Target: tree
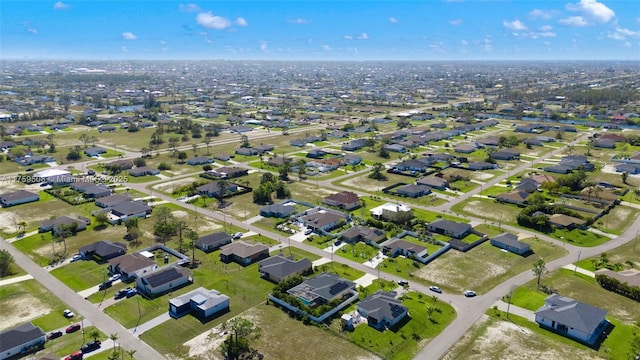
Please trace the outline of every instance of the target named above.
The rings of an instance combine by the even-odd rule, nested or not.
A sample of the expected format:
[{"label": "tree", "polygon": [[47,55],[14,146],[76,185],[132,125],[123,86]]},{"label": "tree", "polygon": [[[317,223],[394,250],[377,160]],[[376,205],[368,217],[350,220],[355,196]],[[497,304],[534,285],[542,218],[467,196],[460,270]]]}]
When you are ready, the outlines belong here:
[{"label": "tree", "polygon": [[298,168],[298,173],[299,181],[302,181],[306,172],[306,162],[304,159],[300,159],[296,164]]},{"label": "tree", "polygon": [[168,143],[169,148],[171,148],[173,153],[177,152],[176,151],[176,148],[180,140],[177,136],[173,136],[169,138]]},{"label": "tree", "polygon": [[634,195],[636,199],[636,200],[640,199],[640,188],[636,188],[635,190],[634,188]]},{"label": "tree", "polygon": [[204,139],[204,143],[205,143],[207,151],[207,155],[211,154],[210,153],[209,144],[210,146],[211,140],[211,136],[207,135],[206,135]]},{"label": "tree", "polygon": [[436,310],[436,307],[432,305],[427,305],[426,310],[428,317],[429,321],[433,322],[432,316],[433,312],[437,311]]},{"label": "tree", "polygon": [[195,157],[196,154],[197,156],[197,151],[198,147],[197,144],[193,143],[195,144],[192,144],[192,149]]},{"label": "tree", "polygon": [[146,162],[144,158],[140,157],[142,158],[137,158],[133,159],[133,162],[136,167],[142,167],[146,166]]},{"label": "tree", "polygon": [[178,154],[178,159],[180,162],[184,162],[187,158],[188,156],[186,152],[182,151],[181,150]]},{"label": "tree", "polygon": [[251,147],[250,142],[249,144],[249,139],[247,135],[244,134],[240,136],[241,146],[242,147],[248,148]]},{"label": "tree", "polygon": [[89,136],[85,133],[84,133],[80,135],[79,140],[83,142],[84,146],[84,148],[87,148],[89,146],[87,145],[90,141],[90,136]]},{"label": "tree", "polygon": [[138,351],[134,349],[130,349],[132,350],[128,350],[127,353],[130,357],[131,360],[135,359],[134,358],[134,354]]},{"label": "tree", "polygon": [[187,236],[190,240],[189,247],[192,251],[192,264],[196,265],[195,250],[196,248],[195,243],[198,239],[199,237],[198,233],[194,230],[188,227],[187,232]]},{"label": "tree", "polygon": [[100,211],[95,215],[95,219],[98,224],[102,227],[104,227],[109,221],[108,216],[106,212]]},{"label": "tree", "polygon": [[534,262],[532,270],[534,274],[537,278],[537,291],[539,291],[540,283],[542,275],[547,271],[546,265],[545,261],[541,258],[540,258]]},{"label": "tree", "polygon": [[627,185],[628,173],[625,171],[621,173],[621,176],[623,184]]},{"label": "tree", "polygon": [[183,231],[187,230],[187,225],[185,221],[181,220],[177,220],[176,222],[176,226],[178,234],[178,252],[182,253],[183,251]]},{"label": "tree", "polygon": [[94,328],[88,333],[89,337],[93,338],[94,341],[97,341],[99,336],[100,336],[100,332],[95,328]]},{"label": "tree", "polygon": [[250,338],[257,338],[260,334],[260,328],[258,327],[249,320],[243,317],[238,316],[222,324],[222,329],[229,332],[229,336],[225,341],[222,347],[223,355],[227,355],[229,359],[238,359],[240,355],[248,351],[249,349],[249,342]]},{"label": "tree", "polygon": [[109,335],[109,339],[113,341],[113,352],[115,355],[116,351],[116,340],[119,338],[117,334],[115,333],[113,333]]},{"label": "tree", "polygon": [[289,181],[289,177],[288,175],[291,168],[291,166],[290,162],[285,160],[279,169],[279,178],[283,181]]},{"label": "tree", "polygon": [[14,262],[14,258],[12,256],[8,251],[3,249],[4,250],[0,250],[0,278],[3,277],[7,276],[11,274],[11,266]]},{"label": "tree", "polygon": [[386,159],[390,158],[390,155],[388,151],[385,146],[385,144],[381,144],[379,150],[379,154],[378,152],[379,157]]},{"label": "tree", "polygon": [[175,235],[177,230],[174,217],[169,208],[163,207],[159,207],[153,211],[155,220],[153,233],[160,242],[165,243],[174,235]]},{"label": "tree", "polygon": [[371,172],[368,176],[369,178],[377,180],[382,180],[386,179],[386,177],[382,172],[385,168],[383,164],[379,162],[378,162],[373,165],[373,168]]}]

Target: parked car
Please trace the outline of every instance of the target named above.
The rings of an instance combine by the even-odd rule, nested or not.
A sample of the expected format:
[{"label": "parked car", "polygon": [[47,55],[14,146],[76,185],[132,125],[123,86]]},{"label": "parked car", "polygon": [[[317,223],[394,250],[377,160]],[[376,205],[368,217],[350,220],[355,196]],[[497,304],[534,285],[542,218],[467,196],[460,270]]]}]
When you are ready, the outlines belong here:
[{"label": "parked car", "polygon": [[127,292],[127,289],[120,289],[122,290],[118,290],[114,295],[114,299],[120,299],[125,297]]},{"label": "parked car", "polygon": [[85,344],[81,347],[81,351],[83,354],[86,353],[96,350],[101,347],[101,341],[99,340],[94,340]]},{"label": "parked car", "polygon": [[26,172],[29,172],[34,171],[34,168],[28,168],[27,167]]},{"label": "parked car", "polygon": [[306,230],[305,228],[304,235],[308,235],[312,233],[313,231],[313,229],[307,228]]},{"label": "parked car", "polygon": [[80,351],[76,351],[78,352],[75,352],[66,357],[65,356],[65,360],[79,360],[83,359],[83,355],[85,355]]},{"label": "parked car", "polygon": [[94,170],[88,170],[87,174],[90,175],[94,175],[96,174]]},{"label": "parked car", "polygon": [[464,296],[467,297],[473,297],[477,295],[475,291],[471,290],[465,290],[464,292]]},{"label": "parked car", "polygon": [[430,286],[429,289],[434,292],[438,293],[442,293],[441,287],[440,289],[438,286]]},{"label": "parked car", "polygon": [[404,280],[399,280],[398,283],[398,285],[402,286],[405,287],[403,286],[407,286],[409,285],[408,281]]},{"label": "parked car", "polygon": [[120,279],[121,278],[121,274],[115,274],[113,275],[108,279],[113,282],[114,281],[116,281]]},{"label": "parked car", "polygon": [[71,318],[75,316],[75,315],[71,310],[67,309],[66,308],[63,312],[63,315],[67,318]]},{"label": "parked car", "polygon": [[137,293],[137,289],[135,288],[127,288],[126,295],[127,298],[129,298],[136,295]]},{"label": "parked car", "polygon": [[77,331],[81,329],[81,325],[79,324],[73,324],[66,328],[65,332],[68,333],[72,333]]},{"label": "parked car", "polygon": [[241,232],[238,232],[232,235],[232,239],[236,240],[242,238],[243,235],[245,235]]},{"label": "parked car", "polygon": [[111,280],[107,280],[99,285],[99,290],[104,290],[112,286],[113,281]]},{"label": "parked car", "polygon": [[82,255],[78,254],[74,254],[70,261],[71,262],[73,262],[78,261],[82,259]]},{"label": "parked car", "polygon": [[63,335],[62,331],[54,331],[50,333],[46,336],[47,341],[52,340],[62,336]]}]

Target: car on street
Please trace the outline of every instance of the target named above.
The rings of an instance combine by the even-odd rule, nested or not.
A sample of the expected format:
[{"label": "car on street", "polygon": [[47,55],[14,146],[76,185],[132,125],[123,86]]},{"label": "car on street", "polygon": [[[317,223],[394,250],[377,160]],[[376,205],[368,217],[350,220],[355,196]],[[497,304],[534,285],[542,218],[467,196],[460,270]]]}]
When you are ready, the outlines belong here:
[{"label": "car on street", "polygon": [[101,341],[99,340],[94,340],[82,345],[81,350],[81,351],[83,354],[99,349],[101,345]]},{"label": "car on street", "polygon": [[63,335],[62,331],[54,331],[50,333],[46,336],[47,341],[52,340],[62,336]]},{"label": "car on street", "polygon": [[442,293],[441,287],[440,289],[438,286],[430,286],[429,289],[430,290],[437,293]]},{"label": "car on street", "polygon": [[121,274],[115,274],[113,275],[108,279],[113,282],[114,281],[116,281],[120,279],[121,278]]},{"label": "car on street", "polygon": [[78,254],[74,254],[70,261],[71,262],[73,262],[78,261],[82,259],[82,255]]},{"label": "car on street", "polygon": [[79,324],[73,324],[66,328],[65,332],[68,333],[72,333],[77,331],[81,329],[81,325]]},{"label": "car on street", "polygon": [[63,312],[63,315],[67,318],[71,318],[75,316],[75,315],[71,310],[67,309],[66,308]]},{"label": "car on street", "polygon": [[83,355],[84,355],[81,351],[77,351],[71,354],[66,357],[65,356],[65,360],[79,360],[83,359]]},{"label": "car on street", "polygon": [[399,280],[398,283],[398,285],[402,286],[405,287],[403,286],[407,286],[409,285],[408,281],[404,280]]},{"label": "car on street", "polygon": [[464,296],[467,297],[473,297],[477,295],[475,291],[471,290],[465,290],[464,292]]},{"label": "car on street", "polygon": [[25,171],[29,172],[34,171],[34,168],[27,168]]}]

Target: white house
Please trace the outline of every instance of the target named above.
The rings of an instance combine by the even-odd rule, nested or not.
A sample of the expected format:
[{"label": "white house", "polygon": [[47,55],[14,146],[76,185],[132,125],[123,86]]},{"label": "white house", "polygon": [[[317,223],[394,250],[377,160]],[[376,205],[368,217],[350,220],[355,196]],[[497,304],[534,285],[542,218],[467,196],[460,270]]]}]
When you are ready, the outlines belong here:
[{"label": "white house", "polygon": [[8,359],[13,357],[17,357],[21,354],[23,355],[28,353],[35,347],[39,349],[45,344],[45,334],[42,329],[29,322],[4,331],[0,333],[0,360]]},{"label": "white house", "polygon": [[413,216],[412,209],[405,205],[401,204],[386,203],[380,206],[374,208],[370,210],[371,215],[376,219],[379,219],[391,221],[404,221],[412,218]]}]

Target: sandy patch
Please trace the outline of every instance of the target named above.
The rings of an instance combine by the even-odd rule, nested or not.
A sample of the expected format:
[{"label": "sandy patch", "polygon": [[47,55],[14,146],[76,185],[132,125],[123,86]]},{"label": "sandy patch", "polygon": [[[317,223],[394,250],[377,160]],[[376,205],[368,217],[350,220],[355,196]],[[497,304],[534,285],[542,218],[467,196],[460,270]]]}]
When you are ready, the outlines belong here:
[{"label": "sandy patch", "polygon": [[489,179],[494,177],[494,175],[489,173],[479,172],[473,172],[471,175],[471,177],[475,180],[484,180]]},{"label": "sandy patch", "polygon": [[2,320],[0,323],[0,331],[22,323],[27,322],[40,317],[46,315],[51,309],[44,304],[38,299],[31,295],[25,295],[7,300],[3,300],[2,305]]},{"label": "sandy patch", "polygon": [[172,211],[172,215],[177,218],[184,218],[189,216],[189,215],[186,211],[180,210],[175,210],[177,211]]},{"label": "sandy patch", "polygon": [[[184,345],[189,347],[189,358],[192,358],[202,360],[214,360],[223,359],[220,349],[221,344],[224,342],[226,336],[220,325],[210,330],[199,335],[183,344]],[[261,319],[250,314],[251,309],[240,315],[249,320],[259,327],[263,327],[260,321]]]},{"label": "sandy patch", "polygon": [[188,185],[196,181],[194,178],[187,177],[187,178],[180,179],[172,181],[164,182],[153,186],[154,189],[164,192],[169,193],[173,193],[173,190],[182,186]]},{"label": "sandy patch", "polygon": [[197,229],[199,233],[209,232],[215,230],[221,229],[223,226],[219,224],[213,222],[207,221],[199,221],[197,225]]}]

